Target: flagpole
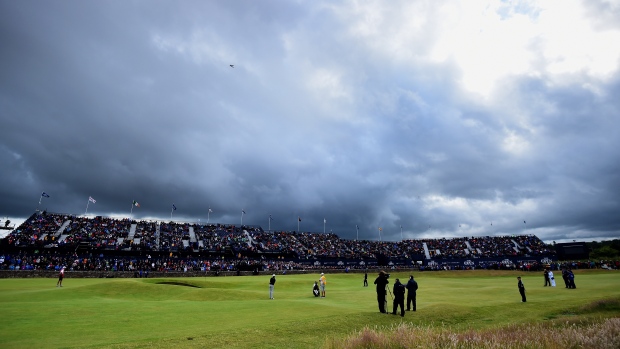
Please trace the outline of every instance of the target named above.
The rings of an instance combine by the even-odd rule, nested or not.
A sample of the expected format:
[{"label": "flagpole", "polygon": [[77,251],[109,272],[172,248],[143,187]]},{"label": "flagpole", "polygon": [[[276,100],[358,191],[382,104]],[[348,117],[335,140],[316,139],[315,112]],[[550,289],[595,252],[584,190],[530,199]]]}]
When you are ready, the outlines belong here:
[{"label": "flagpole", "polygon": [[243,225],[243,217],[244,213],[245,213],[243,209],[242,208],[241,215],[241,228]]},{"label": "flagpole", "polygon": [[401,233],[401,242],[403,239],[403,230],[402,225],[400,225]]},{"label": "flagpole", "polygon": [[39,203],[37,210],[38,211],[40,212],[41,210],[40,211],[40,206],[42,202],[42,199],[44,196],[49,198],[49,195],[44,192],[42,192],[40,196]]},{"label": "flagpole", "polygon": [[133,202],[131,205],[130,218],[133,218],[133,212],[132,214],[134,205]]},{"label": "flagpole", "polygon": [[357,234],[356,237],[356,241],[360,240],[359,239],[359,227],[360,226],[356,225],[356,230]]},{"label": "flagpole", "polygon": [[324,235],[326,231],[326,220],[324,217]]},{"label": "flagpole", "polygon": [[271,232],[270,224],[272,219],[272,217],[273,216],[269,215],[268,224],[268,231]]},{"label": "flagpole", "polygon": [[211,210],[211,208],[209,207],[208,213],[207,226],[209,223],[210,216]]},{"label": "flagpole", "polygon": [[383,228],[379,227],[379,239],[381,242],[381,235],[382,229]]},{"label": "flagpole", "polygon": [[171,218],[170,220],[172,221],[172,216],[174,209],[174,205],[173,208],[171,210],[171,216],[170,214]]},{"label": "flagpole", "polygon": [[86,210],[85,213],[85,217],[87,214],[88,208],[90,200],[90,197],[89,200],[87,202]]},{"label": "flagpole", "polygon": [[300,226],[300,220],[301,222],[299,215],[298,217],[298,224],[297,231],[299,234]]}]

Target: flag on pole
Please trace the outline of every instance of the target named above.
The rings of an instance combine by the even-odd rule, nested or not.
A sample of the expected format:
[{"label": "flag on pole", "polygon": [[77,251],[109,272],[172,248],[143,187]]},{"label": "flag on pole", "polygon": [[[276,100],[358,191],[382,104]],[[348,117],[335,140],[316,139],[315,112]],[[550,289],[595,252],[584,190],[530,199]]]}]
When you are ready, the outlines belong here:
[{"label": "flag on pole", "polygon": [[177,208],[173,202],[172,207],[173,212],[175,210],[177,210]]},{"label": "flag on pole", "polygon": [[41,196],[44,197],[49,198],[50,197],[47,193],[43,192],[42,192]]},{"label": "flag on pole", "polygon": [[140,207],[140,205],[137,201],[133,200],[133,206]]},{"label": "flag on pole", "polygon": [[210,207],[209,209],[209,213],[213,213],[212,209]]},{"label": "flag on pole", "polygon": [[246,214],[246,213],[242,208],[242,214]]},{"label": "flag on pole", "polygon": [[526,224],[526,221],[524,219],[524,224]]},{"label": "flag on pole", "polygon": [[89,196],[89,201],[93,203],[96,203],[96,200]]},{"label": "flag on pole", "polygon": [[326,219],[324,217],[324,223],[326,223]]},{"label": "flag on pole", "polygon": [[377,228],[380,230],[378,231],[382,231],[382,228],[381,227]]},{"label": "flag on pole", "polygon": [[298,215],[298,222],[301,222],[301,219]]}]

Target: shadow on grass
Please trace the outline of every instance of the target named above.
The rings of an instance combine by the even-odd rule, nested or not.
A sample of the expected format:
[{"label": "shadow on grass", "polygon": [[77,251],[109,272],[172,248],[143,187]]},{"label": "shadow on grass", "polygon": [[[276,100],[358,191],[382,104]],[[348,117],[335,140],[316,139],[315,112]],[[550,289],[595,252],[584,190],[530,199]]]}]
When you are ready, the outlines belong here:
[{"label": "shadow on grass", "polygon": [[594,316],[601,316],[606,317],[610,315],[615,315],[620,314],[620,298],[609,298],[594,301],[576,308],[567,308],[558,313],[549,315],[544,319],[549,320],[553,320],[561,318],[566,320],[572,317],[588,318]]},{"label": "shadow on grass", "polygon": [[159,281],[161,282],[157,282],[154,284],[165,285],[182,286],[186,287],[197,288],[202,288],[202,287],[192,284],[184,282],[176,281]]}]

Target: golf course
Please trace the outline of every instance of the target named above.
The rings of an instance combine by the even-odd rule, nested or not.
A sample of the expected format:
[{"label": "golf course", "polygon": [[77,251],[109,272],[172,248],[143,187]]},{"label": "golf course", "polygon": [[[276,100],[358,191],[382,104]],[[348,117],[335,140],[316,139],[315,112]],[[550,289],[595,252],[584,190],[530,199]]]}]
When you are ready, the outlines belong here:
[{"label": "golf course", "polygon": [[[284,275],[277,272],[274,299],[269,299],[269,273],[256,276],[140,278],[64,278],[63,287],[56,287],[56,278],[22,278],[0,279],[0,348],[337,348],[358,339],[367,347],[404,347],[392,343],[376,344],[385,339],[364,339],[360,337],[383,335],[387,338],[417,331],[430,336],[440,334],[450,336],[466,333],[512,332],[526,325],[544,329],[543,333],[564,327],[579,328],[620,318],[620,276],[617,271],[597,270],[575,270],[576,289],[567,289],[559,277],[557,287],[545,287],[542,272],[493,271],[478,270],[474,271],[401,272],[391,270],[390,289],[397,277],[404,283],[412,273],[419,284],[416,312],[409,312],[403,317],[379,313],[373,283],[377,272],[368,272],[369,286],[363,287],[363,273],[325,273],[327,278],[326,298],[317,298],[312,295],[312,285],[319,277],[319,271],[306,274]],[[517,287],[517,276],[521,276],[526,289],[527,303],[522,303]],[[618,332],[612,332],[605,341],[613,345],[618,339]],[[416,347],[434,347],[420,336]],[[388,292],[388,310],[392,311],[391,296]]]}]

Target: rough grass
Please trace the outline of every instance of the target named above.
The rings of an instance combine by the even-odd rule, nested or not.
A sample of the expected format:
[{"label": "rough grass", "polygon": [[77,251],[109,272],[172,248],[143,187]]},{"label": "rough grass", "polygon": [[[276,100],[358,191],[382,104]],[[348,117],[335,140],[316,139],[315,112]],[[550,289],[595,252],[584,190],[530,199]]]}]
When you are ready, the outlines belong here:
[{"label": "rough grass", "polygon": [[381,330],[366,328],[352,336],[344,339],[331,340],[324,347],[330,349],[355,349],[370,348],[383,349],[406,348],[448,349],[530,349],[563,349],[570,348],[613,349],[620,348],[620,318],[609,318],[594,322],[562,323],[545,323],[512,325],[494,329],[476,330],[472,329],[462,332],[457,332],[441,326],[413,326],[402,324],[387,330]]}]

